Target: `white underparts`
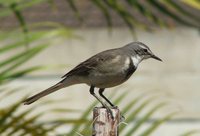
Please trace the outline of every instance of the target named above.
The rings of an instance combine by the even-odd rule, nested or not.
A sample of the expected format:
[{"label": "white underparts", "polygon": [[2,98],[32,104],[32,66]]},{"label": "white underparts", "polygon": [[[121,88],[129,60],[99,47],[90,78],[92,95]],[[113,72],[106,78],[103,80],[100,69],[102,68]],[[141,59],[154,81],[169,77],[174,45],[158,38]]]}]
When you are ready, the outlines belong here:
[{"label": "white underparts", "polygon": [[135,67],[139,66],[138,65],[142,60],[142,58],[138,55],[134,55],[136,56],[132,56],[131,59]]}]

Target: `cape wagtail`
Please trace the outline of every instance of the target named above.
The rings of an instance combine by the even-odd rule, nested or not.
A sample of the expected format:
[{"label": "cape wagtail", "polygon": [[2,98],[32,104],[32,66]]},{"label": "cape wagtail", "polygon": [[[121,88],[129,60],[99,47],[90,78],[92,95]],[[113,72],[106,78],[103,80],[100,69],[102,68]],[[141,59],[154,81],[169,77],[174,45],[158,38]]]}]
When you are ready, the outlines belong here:
[{"label": "cape wagtail", "polygon": [[60,89],[66,87],[76,84],[84,83],[90,86],[90,94],[94,96],[103,106],[103,107],[107,107],[107,105],[102,101],[100,97],[96,95],[94,91],[95,87],[100,89],[99,90],[99,95],[105,100],[114,108],[114,104],[109,101],[103,94],[103,93],[106,87],[107,88],[113,87],[119,85],[123,83],[128,80],[133,73],[134,73],[138,66],[141,61],[149,58],[153,58],[157,60],[162,61],[160,58],[153,54],[149,47],[144,44],[140,42],[132,42],[120,48],[117,48],[104,51],[99,53],[95,55],[83,62],[78,65],[62,77],[63,79],[59,82],[51,87],[25,100],[23,104],[28,105],[43,97]]}]

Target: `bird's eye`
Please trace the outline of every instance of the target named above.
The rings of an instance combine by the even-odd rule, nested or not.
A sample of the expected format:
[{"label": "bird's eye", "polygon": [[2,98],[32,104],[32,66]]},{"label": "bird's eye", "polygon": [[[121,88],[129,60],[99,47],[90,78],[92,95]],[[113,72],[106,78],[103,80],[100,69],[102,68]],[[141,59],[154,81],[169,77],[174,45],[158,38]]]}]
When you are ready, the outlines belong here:
[{"label": "bird's eye", "polygon": [[144,49],[144,52],[148,52],[148,50],[146,49]]}]

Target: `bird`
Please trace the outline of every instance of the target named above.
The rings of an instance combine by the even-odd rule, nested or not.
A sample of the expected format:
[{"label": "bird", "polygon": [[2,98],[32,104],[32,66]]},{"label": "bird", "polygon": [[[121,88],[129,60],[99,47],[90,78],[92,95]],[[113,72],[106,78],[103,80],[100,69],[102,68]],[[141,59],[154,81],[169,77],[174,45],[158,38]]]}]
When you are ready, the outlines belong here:
[{"label": "bird", "polygon": [[[89,92],[93,96],[101,103],[103,107],[108,107],[107,104],[108,104],[112,107],[116,107],[103,93],[105,89],[117,86],[127,81],[136,70],[141,62],[146,59],[151,58],[155,59],[159,61],[163,61],[153,53],[148,46],[141,42],[137,41],[138,42],[132,42],[122,47],[118,48],[111,49],[103,51],[95,55],[84,61],[75,67],[62,77],[61,81],[47,89],[23,101],[24,105],[28,105],[34,102],[43,97],[63,88],[68,87],[72,85],[79,84],[86,84],[90,86]],[[99,97],[95,92],[95,88],[98,88]],[[105,102],[101,100],[104,98]]]}]

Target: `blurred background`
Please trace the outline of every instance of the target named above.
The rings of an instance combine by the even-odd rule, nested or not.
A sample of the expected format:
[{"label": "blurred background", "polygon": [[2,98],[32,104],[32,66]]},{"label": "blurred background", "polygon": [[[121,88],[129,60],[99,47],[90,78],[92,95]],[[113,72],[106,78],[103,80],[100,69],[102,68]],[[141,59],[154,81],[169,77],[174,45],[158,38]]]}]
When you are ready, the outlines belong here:
[{"label": "blurred background", "polygon": [[24,99],[45,89],[61,80],[61,76],[66,73],[78,64],[93,55],[103,50],[120,47],[133,41],[140,41],[149,46],[156,55],[162,58],[163,62],[161,63],[152,59],[142,62],[137,70],[129,80],[122,85],[112,88],[106,90],[105,94],[119,107],[126,118],[124,122],[120,126],[120,135],[129,136],[193,136],[200,136],[200,94],[199,90],[200,76],[200,37],[199,33],[200,23],[200,2],[197,0],[86,0],[79,1],[75,0],[0,0],[0,7],[0,99],[0,135],[4,136],[39,135],[53,135],[86,136],[91,135],[92,123],[92,108],[96,106],[100,106],[89,93],[89,87],[86,85],[76,85],[63,89],[44,98],[31,105],[25,106],[21,103]]}]

